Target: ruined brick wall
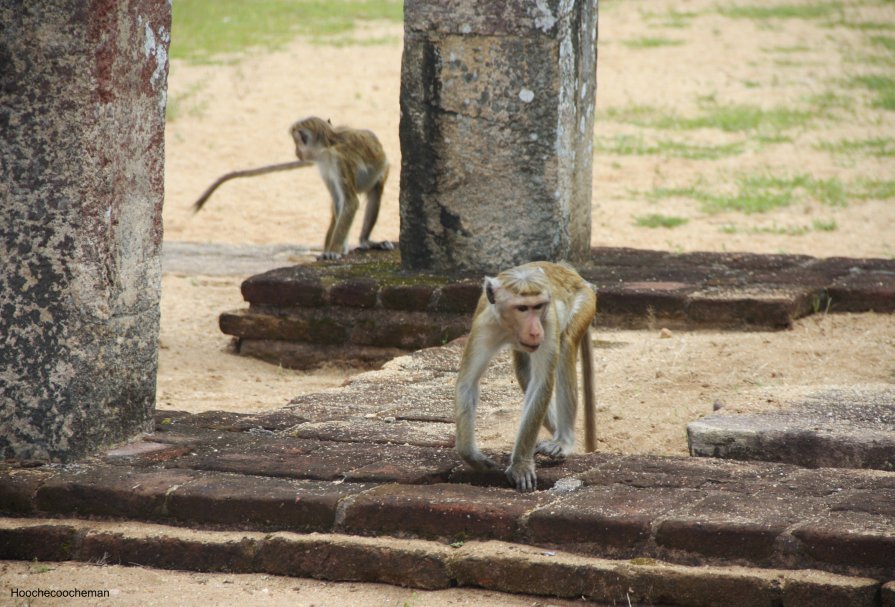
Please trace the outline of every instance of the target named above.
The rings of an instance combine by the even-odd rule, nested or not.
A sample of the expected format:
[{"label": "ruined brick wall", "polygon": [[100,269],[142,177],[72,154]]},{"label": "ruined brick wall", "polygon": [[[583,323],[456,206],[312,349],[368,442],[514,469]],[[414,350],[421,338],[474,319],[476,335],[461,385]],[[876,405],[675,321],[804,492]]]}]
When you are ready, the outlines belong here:
[{"label": "ruined brick wall", "polygon": [[164,119],[171,6],[168,0],[50,0],[38,2],[0,0],[0,319],[0,455],[8,457],[70,460],[150,428],[155,397],[160,285],[161,204],[163,195]]},{"label": "ruined brick wall", "polygon": [[590,244],[593,117],[596,89],[597,0],[543,0],[509,3],[499,0],[405,1],[405,34],[402,66],[400,139],[402,150],[400,243],[403,263],[407,269],[492,271],[537,259],[582,261],[588,257]]}]

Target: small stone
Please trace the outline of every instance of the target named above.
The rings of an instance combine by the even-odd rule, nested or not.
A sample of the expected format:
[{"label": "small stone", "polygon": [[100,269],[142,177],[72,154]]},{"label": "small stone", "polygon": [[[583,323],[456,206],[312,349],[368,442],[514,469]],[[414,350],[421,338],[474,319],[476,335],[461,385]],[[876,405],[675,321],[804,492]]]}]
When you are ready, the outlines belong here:
[{"label": "small stone", "polygon": [[659,337],[662,339],[667,339],[672,338],[673,334],[672,335],[672,331],[667,328],[662,328],[660,331]]}]

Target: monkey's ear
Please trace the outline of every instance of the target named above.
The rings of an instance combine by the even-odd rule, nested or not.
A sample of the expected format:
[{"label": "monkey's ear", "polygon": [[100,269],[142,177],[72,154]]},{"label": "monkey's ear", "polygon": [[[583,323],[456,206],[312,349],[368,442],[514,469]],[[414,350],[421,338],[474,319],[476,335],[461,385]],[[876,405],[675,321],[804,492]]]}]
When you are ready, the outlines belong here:
[{"label": "monkey's ear", "polygon": [[484,291],[488,300],[490,304],[496,304],[495,290],[501,287],[501,285],[497,278],[487,277],[486,275],[484,283]]}]

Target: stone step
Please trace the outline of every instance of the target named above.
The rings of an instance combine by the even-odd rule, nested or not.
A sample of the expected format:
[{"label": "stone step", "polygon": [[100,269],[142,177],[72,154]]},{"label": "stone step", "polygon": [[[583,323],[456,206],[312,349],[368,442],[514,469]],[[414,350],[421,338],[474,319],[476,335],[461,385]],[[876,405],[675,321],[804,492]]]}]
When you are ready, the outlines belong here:
[{"label": "stone step", "polygon": [[837,575],[819,571],[675,565],[647,558],[621,560],[603,559],[496,541],[466,541],[448,545],[426,540],[360,537],[340,534],[300,534],[288,532],[219,531],[180,528],[163,525],[58,519],[0,519],[0,559],[99,562],[204,572],[261,573],[339,581],[384,583],[423,589],[472,587],[504,592],[596,601],[614,604],[655,604],[701,606],[774,606],[835,605],[839,607],[895,606],[895,584],[883,584],[877,579]]},{"label": "stone step", "polygon": [[[682,254],[622,248],[593,248],[590,261],[578,270],[598,291],[597,325],[643,328],[656,322],[669,327],[777,330],[790,327],[795,319],[818,312],[895,312],[895,260],[830,258],[734,253],[698,253]],[[246,346],[242,352],[287,366],[314,366],[310,345],[328,347],[327,359],[360,348],[367,359],[376,359],[378,347],[383,361],[397,349],[409,350],[440,345],[467,332],[481,289],[481,276],[451,276],[402,270],[398,253],[354,253],[338,261],[278,268],[250,277],[241,285],[250,309],[224,313],[220,319],[221,330]]]},{"label": "stone step", "polygon": [[895,389],[889,386],[842,389],[824,392],[790,409],[747,415],[714,415],[688,424],[688,442],[691,456],[782,462],[813,468],[826,467],[867,468],[895,471]]},{"label": "stone step", "polygon": [[[502,472],[475,473],[464,467],[451,448],[438,445],[438,434],[410,427],[405,438],[420,444],[389,444],[375,438],[375,429],[367,427],[363,442],[342,442],[355,433],[341,430],[341,441],[301,438],[254,427],[244,431],[214,430],[220,424],[210,416],[182,416],[160,420],[160,430],[143,441],[110,452],[101,460],[63,466],[10,467],[0,473],[0,512],[17,516],[69,516],[110,517],[202,527],[210,526],[269,531],[293,531],[405,537],[445,541],[498,540],[606,558],[653,558],[681,564],[740,565],[768,568],[807,568],[887,580],[895,579],[895,473],[834,469],[810,470],[789,465],[685,458],[591,454],[571,457],[561,463],[539,462],[539,491],[522,495],[509,488]],[[230,427],[240,427],[230,414]],[[440,422],[425,422],[438,429]]]}]

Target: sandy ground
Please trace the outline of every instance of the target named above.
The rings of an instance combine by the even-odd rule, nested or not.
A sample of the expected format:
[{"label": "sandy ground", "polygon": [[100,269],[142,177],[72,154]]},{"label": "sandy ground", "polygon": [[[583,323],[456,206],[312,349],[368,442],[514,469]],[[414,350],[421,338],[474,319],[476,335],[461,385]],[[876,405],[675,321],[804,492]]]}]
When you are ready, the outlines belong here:
[{"label": "sandy ground", "polygon": [[[356,583],[331,583],[312,580],[253,574],[202,574],[110,565],[87,565],[72,563],[31,563],[0,561],[0,578],[3,582],[4,595],[0,600],[0,605],[13,605],[17,607],[70,607],[74,605],[128,607],[212,606],[271,607],[420,607],[424,606],[481,607],[572,607],[582,602],[508,595],[484,590],[454,589],[431,591],[410,589],[378,584]],[[24,590],[53,589],[109,590],[109,597],[97,599],[55,599],[51,598],[11,601],[7,588]]]},{"label": "sandy ground", "polygon": [[[601,4],[596,135],[610,145],[619,135],[706,145],[741,143],[743,153],[716,160],[691,160],[655,154],[638,155],[596,154],[594,166],[593,244],[684,251],[702,250],[882,257],[895,256],[895,205],[892,200],[856,200],[838,208],[805,199],[765,214],[707,213],[693,200],[678,197],[652,202],[645,193],[656,188],[699,186],[717,192],[730,191],[739,174],[765,171],[777,175],[809,174],[818,179],[892,179],[895,159],[857,153],[836,155],[817,146],[822,142],[895,137],[895,112],[874,108],[869,91],[845,85],[851,76],[886,72],[892,61],[879,66],[880,49],[869,40],[875,31],[811,20],[789,19],[762,22],[721,16],[714,0],[603,0]],[[394,167],[373,238],[398,240],[400,26],[371,25],[361,35],[394,37],[392,45],[321,47],[298,40],[283,51],[250,55],[237,63],[207,66],[172,63],[168,84],[172,115],[166,135],[165,239],[182,241],[320,246],[328,218],[328,197],[314,169],[231,182],[221,188],[198,216],[189,207],[210,182],[225,172],[293,159],[288,126],[299,117],[316,114],[338,123],[372,129],[378,134]],[[736,411],[782,406],[819,390],[837,386],[891,384],[895,379],[895,322],[890,315],[818,315],[798,322],[791,331],[773,333],[675,332],[670,340],[659,338],[660,325],[644,331],[605,330],[596,337],[600,450],[628,453],[685,454],[685,423],[718,409]],[[311,373],[292,371],[232,355],[216,324],[219,312],[242,307],[238,277],[164,275],[158,403],[160,409],[254,411],[281,406],[294,396],[339,386],[355,370],[336,367]],[[359,584],[333,584],[260,576],[181,574],[140,569],[83,565],[2,563],[0,579],[23,588],[85,586],[120,590],[101,605],[236,604],[280,605],[535,605],[564,603],[465,591],[430,593]],[[787,142],[763,143],[749,134],[708,129],[663,131],[612,118],[634,106],[646,106],[685,116],[697,115],[707,104],[749,104],[764,107],[818,108],[805,100],[828,94],[848,101],[787,132]],[[893,4],[847,2],[847,22],[881,22],[895,24]],[[485,445],[509,449],[516,420],[508,418],[483,431]],[[689,222],[674,229],[638,227],[635,218],[653,213],[683,217]],[[639,49],[647,37],[671,40],[676,44]],[[812,229],[816,221],[835,224],[835,230]],[[358,220],[351,237],[357,242]]]}]

